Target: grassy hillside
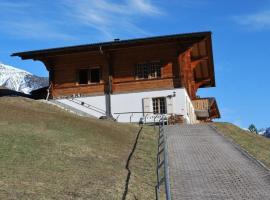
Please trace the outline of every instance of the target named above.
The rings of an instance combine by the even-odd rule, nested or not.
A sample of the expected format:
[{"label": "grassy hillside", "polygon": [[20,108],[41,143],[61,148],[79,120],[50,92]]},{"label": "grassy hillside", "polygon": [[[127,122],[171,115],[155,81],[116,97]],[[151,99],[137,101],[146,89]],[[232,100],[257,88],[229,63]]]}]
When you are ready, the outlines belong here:
[{"label": "grassy hillside", "polygon": [[270,168],[270,139],[264,137],[244,130],[232,124],[228,123],[214,123],[213,125],[225,136],[231,139],[236,143],[238,144],[257,159],[263,162],[266,166]]},{"label": "grassy hillside", "polygon": [[[54,106],[24,98],[0,98],[0,199],[111,199],[121,199],[124,191],[127,172],[125,167],[128,156],[133,146],[139,127],[134,125],[127,125],[111,122],[91,119],[79,117],[64,111]],[[132,172],[128,196],[128,199],[154,199],[155,171],[155,162],[157,135],[152,128],[144,128],[139,138],[137,148],[131,160],[130,167]]]}]

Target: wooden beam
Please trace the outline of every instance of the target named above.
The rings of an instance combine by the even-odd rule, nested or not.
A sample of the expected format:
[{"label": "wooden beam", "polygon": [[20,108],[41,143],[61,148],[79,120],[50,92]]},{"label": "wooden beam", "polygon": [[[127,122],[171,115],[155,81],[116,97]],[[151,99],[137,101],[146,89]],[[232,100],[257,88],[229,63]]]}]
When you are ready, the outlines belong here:
[{"label": "wooden beam", "polygon": [[191,60],[191,64],[192,70],[196,68],[198,64],[206,60],[208,60],[209,57],[207,56],[202,56],[204,57],[200,57],[193,60]]},{"label": "wooden beam", "polygon": [[108,78],[107,83],[108,81],[107,87],[105,87],[105,92],[106,110],[106,116],[109,118],[114,118],[112,117],[111,106],[111,95],[113,91],[112,89],[113,87],[113,58],[111,53],[107,52],[103,53],[101,49],[100,51],[104,56],[106,58],[108,69]]},{"label": "wooden beam", "polygon": [[196,82],[196,86],[195,84],[196,90],[201,87],[201,86],[210,82],[211,81],[210,77],[209,79],[206,79],[199,82]]},{"label": "wooden beam", "polygon": [[212,43],[212,39],[211,35],[207,37],[206,44],[206,49],[209,56],[208,65],[209,69],[209,73],[211,77],[212,80],[211,81],[212,86],[215,86],[215,80],[214,65],[213,54]]}]

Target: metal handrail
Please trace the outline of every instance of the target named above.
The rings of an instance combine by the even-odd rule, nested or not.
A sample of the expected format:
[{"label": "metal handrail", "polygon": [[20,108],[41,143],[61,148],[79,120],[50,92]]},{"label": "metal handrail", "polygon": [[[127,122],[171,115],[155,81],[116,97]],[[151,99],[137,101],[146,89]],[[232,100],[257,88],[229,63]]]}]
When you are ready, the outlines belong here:
[{"label": "metal handrail", "polygon": [[[165,115],[162,115],[161,119],[159,121],[159,131],[158,144],[157,163],[157,167],[156,171],[157,177],[156,194],[156,200],[159,200],[160,198],[160,188],[163,183],[164,183],[165,190],[166,196],[166,200],[171,200],[170,183],[169,177],[168,158],[167,152],[168,152],[167,148],[166,135],[164,129],[165,123],[166,121],[168,125],[168,121],[169,120],[165,119]],[[162,168],[163,166],[163,176],[161,177],[160,171]],[[162,158],[162,154],[163,156],[163,161]]]},{"label": "metal handrail", "polygon": [[163,117],[161,116],[170,115],[168,114],[162,114],[156,113],[156,114],[153,112],[144,112],[132,111],[130,112],[117,112],[113,114],[118,116],[116,118],[117,121],[121,114],[122,115],[130,114],[129,119],[130,119],[130,123],[132,122],[132,118],[134,115],[135,114],[144,114],[144,122],[146,125],[147,119],[147,117],[152,114],[154,115],[154,120],[153,124],[155,129],[156,123],[156,118],[160,117],[161,118]]},{"label": "metal handrail", "polygon": [[132,112],[119,112],[121,113],[118,112],[113,114],[129,114],[133,113],[134,114],[139,113],[140,114],[141,113],[154,114],[153,112],[139,112],[136,111]]},{"label": "metal handrail", "polygon": [[117,121],[120,116],[121,115],[130,114],[129,119],[130,117],[130,124],[132,122],[132,118],[134,115],[135,114],[147,114],[143,117],[145,117],[145,122],[143,123],[146,123],[146,119],[149,114],[155,114],[152,112],[143,112],[134,111],[130,112],[118,112],[113,114],[117,115],[116,119]]},{"label": "metal handrail", "polygon": [[71,98],[73,99],[68,99],[68,100],[84,107],[99,113],[103,115],[106,115],[106,111],[104,110],[89,104],[84,102],[77,99]]}]

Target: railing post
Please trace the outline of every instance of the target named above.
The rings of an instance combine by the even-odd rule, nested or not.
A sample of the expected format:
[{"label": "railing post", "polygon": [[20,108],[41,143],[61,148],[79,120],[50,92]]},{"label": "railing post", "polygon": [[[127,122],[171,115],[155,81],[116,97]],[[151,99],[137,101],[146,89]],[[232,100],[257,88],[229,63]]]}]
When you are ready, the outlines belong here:
[{"label": "railing post", "polygon": [[132,121],[133,113],[131,113],[130,118],[130,124]]},{"label": "railing post", "polygon": [[156,127],[156,119],[158,116],[157,114],[154,118],[154,130]]},{"label": "railing post", "polygon": [[155,128],[155,123],[156,117],[154,117],[154,130]]},{"label": "railing post", "polygon": [[162,116],[162,127],[164,127],[164,120],[165,122],[164,117],[164,113]]},{"label": "railing post", "polygon": [[146,113],[145,118],[145,123],[146,125],[147,119],[148,113],[147,115]]}]

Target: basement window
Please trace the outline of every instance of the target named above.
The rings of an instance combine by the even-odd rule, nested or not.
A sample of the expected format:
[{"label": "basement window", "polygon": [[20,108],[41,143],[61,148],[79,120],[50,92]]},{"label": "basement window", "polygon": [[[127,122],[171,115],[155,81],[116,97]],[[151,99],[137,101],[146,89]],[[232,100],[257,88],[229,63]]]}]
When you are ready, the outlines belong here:
[{"label": "basement window", "polygon": [[165,114],[167,113],[166,104],[166,98],[164,97],[160,97],[158,98],[154,98],[152,99],[153,105],[153,113],[156,114]]},{"label": "basement window", "polygon": [[137,64],[136,69],[136,78],[141,79],[147,79],[160,78],[161,76],[161,63],[159,62],[151,62],[149,63],[143,63]]},{"label": "basement window", "polygon": [[100,83],[100,68],[94,68],[92,69],[80,69],[78,73],[78,83],[81,84],[87,84],[96,83]]}]

